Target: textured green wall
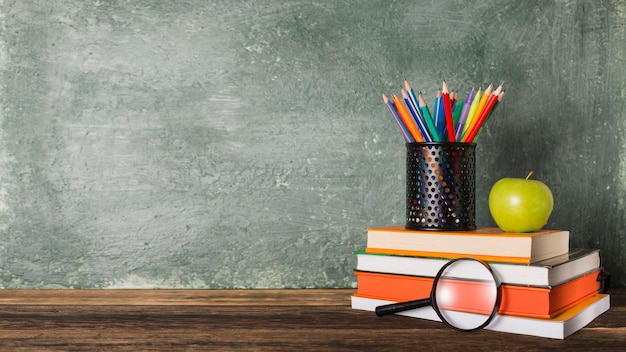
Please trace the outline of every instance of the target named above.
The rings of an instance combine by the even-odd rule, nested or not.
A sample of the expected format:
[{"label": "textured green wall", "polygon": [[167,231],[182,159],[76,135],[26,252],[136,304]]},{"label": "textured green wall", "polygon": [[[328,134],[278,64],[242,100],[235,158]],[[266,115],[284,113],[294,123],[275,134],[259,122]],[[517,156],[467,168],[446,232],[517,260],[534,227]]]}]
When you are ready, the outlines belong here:
[{"label": "textured green wall", "polygon": [[503,176],[523,177],[531,170],[552,188],[557,205],[547,227],[572,230],[571,245],[600,248],[615,285],[626,283],[626,139],[626,3],[622,1],[369,1],[304,1],[0,0],[0,287],[11,288],[128,288],[333,287],[353,287],[354,250],[365,248],[365,227],[404,222],[404,143],[380,98],[380,92],[398,93],[404,77],[431,98],[443,79],[460,92],[505,79],[507,95],[478,142],[478,225],[493,225],[486,203],[490,185]]}]

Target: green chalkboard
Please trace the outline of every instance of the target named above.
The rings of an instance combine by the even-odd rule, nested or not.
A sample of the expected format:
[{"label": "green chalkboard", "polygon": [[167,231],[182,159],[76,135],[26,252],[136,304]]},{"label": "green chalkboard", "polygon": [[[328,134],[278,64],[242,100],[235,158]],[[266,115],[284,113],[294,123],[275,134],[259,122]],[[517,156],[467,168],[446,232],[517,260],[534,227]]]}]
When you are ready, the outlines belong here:
[{"label": "green chalkboard", "polygon": [[616,286],[626,283],[626,239],[625,226],[626,166],[624,93],[626,89],[626,4],[622,1],[483,1],[470,5],[463,1],[165,1],[3,0],[0,9],[0,288],[132,288],[355,287],[353,251],[364,249],[366,227],[404,223],[404,140],[380,99],[380,93],[397,94],[405,77],[430,100],[444,79],[460,93],[505,80],[507,94],[480,137],[477,149],[477,216],[479,225],[493,225],[486,203],[490,185],[503,176],[525,177],[530,169],[554,191],[555,209],[547,227],[571,230],[571,247],[599,247]]}]

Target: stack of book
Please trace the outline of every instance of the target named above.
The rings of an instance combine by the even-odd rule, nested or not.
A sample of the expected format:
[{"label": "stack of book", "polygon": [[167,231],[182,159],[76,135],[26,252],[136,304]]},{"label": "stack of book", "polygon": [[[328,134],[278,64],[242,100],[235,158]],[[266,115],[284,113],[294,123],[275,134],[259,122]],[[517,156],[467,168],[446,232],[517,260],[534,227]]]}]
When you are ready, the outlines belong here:
[{"label": "stack of book", "polygon": [[[559,339],[563,339],[585,326],[610,308],[610,297],[605,291],[599,250],[589,249],[569,250],[569,231],[543,230],[530,233],[508,233],[496,228],[480,228],[470,231],[422,231],[405,229],[403,225],[367,229],[367,246],[364,252],[357,252],[357,266],[355,272],[357,279],[357,291],[352,297],[352,308],[371,311],[381,305],[424,298],[429,296],[434,278],[441,267],[450,259],[466,257],[484,260],[489,264],[501,283],[502,297],[498,313],[485,329]],[[424,307],[396,314],[423,319],[439,320],[431,307]]]}]

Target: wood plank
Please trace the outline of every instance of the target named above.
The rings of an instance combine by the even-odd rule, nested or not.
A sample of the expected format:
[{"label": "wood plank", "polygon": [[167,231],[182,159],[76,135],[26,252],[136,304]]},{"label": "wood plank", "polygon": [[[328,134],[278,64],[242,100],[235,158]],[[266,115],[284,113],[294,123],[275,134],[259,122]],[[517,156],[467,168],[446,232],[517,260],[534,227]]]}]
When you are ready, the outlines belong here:
[{"label": "wood plank", "polygon": [[354,290],[310,290],[100,290],[86,291],[60,290],[22,291],[0,290],[0,351],[177,351],[355,351],[364,350],[389,351],[420,350],[463,351],[483,350],[538,351],[553,349],[572,351],[617,351],[626,346],[626,289],[612,290],[612,308],[583,329],[564,340],[556,340],[495,332],[484,330],[468,333],[457,332],[439,323],[394,316],[379,318],[372,313],[351,309],[349,299]]},{"label": "wood plank", "polygon": [[312,305],[343,305],[350,304],[350,295],[356,291],[352,289],[259,289],[237,290],[137,290],[129,289],[97,290],[79,290],[0,290],[0,305],[124,305],[128,306],[171,305],[183,306],[188,305],[198,306],[225,305],[257,305],[262,304],[275,306]]}]

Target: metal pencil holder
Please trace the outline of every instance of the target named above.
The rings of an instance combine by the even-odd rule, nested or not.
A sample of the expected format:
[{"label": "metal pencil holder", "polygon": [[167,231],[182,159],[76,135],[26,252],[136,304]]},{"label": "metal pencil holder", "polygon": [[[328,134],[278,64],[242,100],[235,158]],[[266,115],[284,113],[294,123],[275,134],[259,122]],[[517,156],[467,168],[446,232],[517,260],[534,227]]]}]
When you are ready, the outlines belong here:
[{"label": "metal pencil holder", "polygon": [[417,230],[476,230],[475,219],[475,143],[407,143],[406,186],[406,221],[405,228]]}]

